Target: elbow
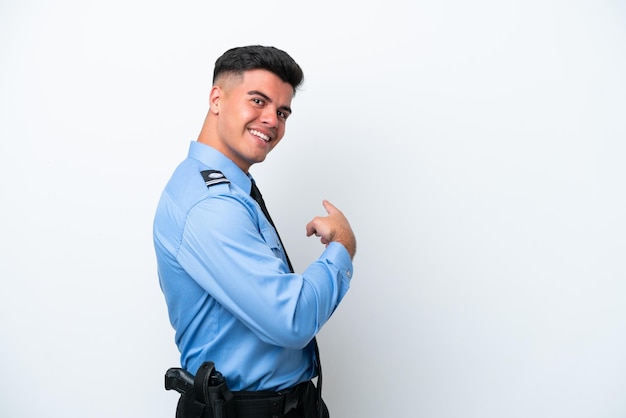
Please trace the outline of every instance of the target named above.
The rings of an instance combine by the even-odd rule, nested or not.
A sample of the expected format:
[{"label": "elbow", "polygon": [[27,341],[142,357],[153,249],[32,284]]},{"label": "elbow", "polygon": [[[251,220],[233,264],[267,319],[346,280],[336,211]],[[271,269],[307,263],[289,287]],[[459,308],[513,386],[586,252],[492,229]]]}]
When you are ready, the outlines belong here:
[{"label": "elbow", "polygon": [[311,340],[315,337],[320,328],[314,318],[307,316],[306,320],[299,320],[291,319],[286,323],[282,321],[276,321],[272,326],[267,328],[262,339],[271,344],[290,349],[301,349],[307,346]]},{"label": "elbow", "polygon": [[287,332],[280,333],[280,335],[276,335],[276,340],[274,343],[280,346],[291,349],[302,349],[306,347],[315,336],[318,330],[316,326],[308,326],[306,327],[293,327]]}]

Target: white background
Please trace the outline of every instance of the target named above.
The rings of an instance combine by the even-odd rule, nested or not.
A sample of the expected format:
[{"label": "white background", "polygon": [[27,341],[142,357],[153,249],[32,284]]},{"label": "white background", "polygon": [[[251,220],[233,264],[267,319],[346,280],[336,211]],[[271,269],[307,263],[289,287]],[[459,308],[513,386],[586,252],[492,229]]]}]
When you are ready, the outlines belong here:
[{"label": "white background", "polygon": [[296,267],[300,272],[323,251],[318,240],[305,237],[305,223],[324,212],[320,200],[327,198],[347,214],[359,239],[352,290],[319,336],[325,375],[325,397],[335,418],[400,417],[449,418],[626,417],[626,163],[626,8],[620,0],[556,1],[435,0],[367,2],[181,1],[1,0],[0,5],[0,295],[0,417],[173,417],[177,395],[163,389],[163,373],[179,360],[156,275],[151,233],[153,212],[163,185],[198,133],[206,112],[214,60],[228,48],[248,44],[274,45],[289,52],[304,68],[306,82],[294,100],[286,137],[264,164],[252,167]]}]

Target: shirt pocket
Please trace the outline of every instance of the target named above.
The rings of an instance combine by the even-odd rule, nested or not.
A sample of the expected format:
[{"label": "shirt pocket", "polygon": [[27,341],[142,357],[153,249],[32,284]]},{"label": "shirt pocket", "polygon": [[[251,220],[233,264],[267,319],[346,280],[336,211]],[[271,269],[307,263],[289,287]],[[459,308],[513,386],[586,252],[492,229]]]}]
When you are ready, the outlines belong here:
[{"label": "shirt pocket", "polygon": [[274,255],[279,258],[282,258],[282,251],[279,238],[274,228],[270,225],[267,227],[261,228],[260,232],[264,240],[271,249]]}]

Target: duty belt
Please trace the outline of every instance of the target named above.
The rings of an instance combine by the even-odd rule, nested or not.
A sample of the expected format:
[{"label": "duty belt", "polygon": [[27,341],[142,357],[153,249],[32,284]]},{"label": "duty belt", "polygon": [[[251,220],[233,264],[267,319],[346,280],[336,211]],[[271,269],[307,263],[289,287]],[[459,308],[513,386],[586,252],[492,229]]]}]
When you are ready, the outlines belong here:
[{"label": "duty belt", "polygon": [[176,417],[196,418],[274,418],[283,416],[293,409],[297,408],[307,394],[310,381],[303,382],[289,389],[277,392],[269,391],[230,391],[223,376],[216,370],[212,362],[205,362],[200,367],[195,377],[185,370],[180,368],[170,368],[165,375],[165,389],[174,390],[182,394]]}]

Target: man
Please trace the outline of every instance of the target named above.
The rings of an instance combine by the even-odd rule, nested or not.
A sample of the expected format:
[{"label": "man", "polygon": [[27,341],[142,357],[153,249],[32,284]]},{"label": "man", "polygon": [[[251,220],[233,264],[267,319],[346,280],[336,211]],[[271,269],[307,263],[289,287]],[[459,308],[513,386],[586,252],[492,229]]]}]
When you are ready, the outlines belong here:
[{"label": "man", "polygon": [[[154,238],[160,284],[165,297],[183,368],[194,375],[205,361],[211,361],[224,377],[233,394],[237,418],[283,416],[292,418],[317,416],[318,412],[328,413],[311,380],[319,374],[315,336],[332,314],[348,290],[352,275],[352,262],[356,249],[356,240],[350,225],[341,211],[327,201],[322,202],[328,216],[318,216],[306,225],[306,236],[318,236],[325,247],[320,257],[299,274],[294,272],[270,217],[264,213],[250,169],[253,164],[262,162],[283,137],[287,120],[292,111],[291,102],[304,77],[301,68],[287,53],[274,47],[247,46],[227,50],[215,63],[209,109],[197,141],[191,141],[188,157],[177,168],[163,191],[154,219]],[[189,394],[181,396],[176,417],[190,417]],[[246,399],[260,400],[260,407],[253,411],[246,407]],[[276,396],[283,398],[281,411],[276,411]],[[274,409],[265,407],[263,402],[274,405]]]}]

